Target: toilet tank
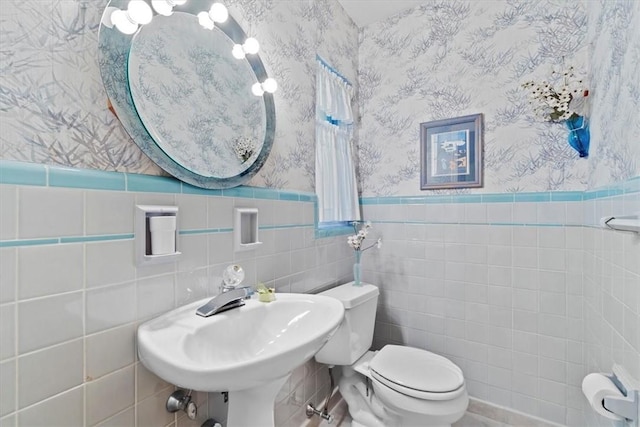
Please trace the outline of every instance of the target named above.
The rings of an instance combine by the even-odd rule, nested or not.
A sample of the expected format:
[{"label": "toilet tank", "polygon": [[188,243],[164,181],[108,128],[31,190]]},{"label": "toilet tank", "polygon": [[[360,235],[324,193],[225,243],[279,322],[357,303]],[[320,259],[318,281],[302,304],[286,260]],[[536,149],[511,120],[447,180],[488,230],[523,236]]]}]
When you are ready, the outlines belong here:
[{"label": "toilet tank", "polygon": [[364,283],[360,286],[356,286],[351,282],[320,293],[338,299],[343,303],[345,310],[344,320],[333,336],[315,356],[316,361],[324,364],[349,366],[357,360],[370,348],[372,343],[377,303],[379,291],[376,286]]}]

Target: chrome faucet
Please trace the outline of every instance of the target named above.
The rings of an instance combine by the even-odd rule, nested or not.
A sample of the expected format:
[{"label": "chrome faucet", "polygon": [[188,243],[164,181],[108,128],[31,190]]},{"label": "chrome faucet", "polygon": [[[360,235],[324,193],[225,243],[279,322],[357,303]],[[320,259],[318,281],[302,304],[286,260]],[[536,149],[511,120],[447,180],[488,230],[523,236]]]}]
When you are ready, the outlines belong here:
[{"label": "chrome faucet", "polygon": [[245,299],[249,299],[253,292],[251,287],[245,286],[246,287],[230,288],[213,298],[204,305],[197,309],[196,314],[203,317],[208,317],[225,311],[231,309],[245,305]]}]

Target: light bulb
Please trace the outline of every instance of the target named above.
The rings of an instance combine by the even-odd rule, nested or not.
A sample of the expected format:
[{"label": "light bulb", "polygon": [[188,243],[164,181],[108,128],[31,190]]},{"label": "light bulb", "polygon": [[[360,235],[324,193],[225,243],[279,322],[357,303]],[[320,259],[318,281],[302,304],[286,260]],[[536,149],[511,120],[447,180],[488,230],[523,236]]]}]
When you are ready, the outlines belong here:
[{"label": "light bulb", "polygon": [[251,37],[246,39],[243,48],[246,54],[257,54],[259,50],[259,44],[258,42],[255,38]]},{"label": "light bulb", "polygon": [[272,78],[268,78],[262,83],[262,87],[265,91],[269,93],[273,93],[277,90],[278,86],[276,80]]},{"label": "light bulb", "polygon": [[242,45],[238,44],[235,44],[232,50],[232,55],[237,59],[241,59],[245,58],[245,53],[243,48]]},{"label": "light bulb", "polygon": [[104,12],[101,20],[101,24],[109,28],[113,28],[114,24],[112,20],[112,13],[120,9],[113,7],[107,7]]},{"label": "light bulb", "polygon": [[153,16],[153,12],[149,6],[145,1],[141,0],[131,0],[128,5],[127,13],[132,21],[138,24],[143,25],[147,24],[151,22]]},{"label": "light bulb", "polygon": [[220,23],[225,22],[228,18],[229,14],[227,8],[221,3],[215,3],[210,7],[209,15],[214,22]]},{"label": "light bulb", "polygon": [[214,22],[210,17],[208,13],[203,11],[204,12],[201,12],[197,15],[199,24],[206,29],[213,30],[214,26]]},{"label": "light bulb", "polygon": [[165,16],[170,16],[173,12],[173,2],[171,2],[167,0],[152,0],[152,6],[155,11],[159,14]]},{"label": "light bulb", "polygon": [[261,84],[260,83],[257,83],[253,84],[251,89],[253,94],[256,96],[262,96],[264,93],[264,91]]},{"label": "light bulb", "polygon": [[137,24],[131,21],[126,12],[121,10],[115,10],[111,15],[111,21],[116,27],[119,31],[125,34],[131,34],[135,33],[138,28]]}]

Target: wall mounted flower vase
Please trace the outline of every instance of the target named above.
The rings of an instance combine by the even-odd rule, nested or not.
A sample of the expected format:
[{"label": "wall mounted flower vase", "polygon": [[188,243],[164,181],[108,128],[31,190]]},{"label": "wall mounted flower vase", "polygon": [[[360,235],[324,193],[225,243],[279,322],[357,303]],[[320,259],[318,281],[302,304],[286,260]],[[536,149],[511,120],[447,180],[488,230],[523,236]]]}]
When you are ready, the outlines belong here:
[{"label": "wall mounted flower vase", "polygon": [[583,116],[575,115],[565,121],[565,124],[569,131],[568,136],[568,141],[571,147],[575,149],[579,153],[580,157],[588,157],[590,140],[590,136],[588,124],[588,120]]}]

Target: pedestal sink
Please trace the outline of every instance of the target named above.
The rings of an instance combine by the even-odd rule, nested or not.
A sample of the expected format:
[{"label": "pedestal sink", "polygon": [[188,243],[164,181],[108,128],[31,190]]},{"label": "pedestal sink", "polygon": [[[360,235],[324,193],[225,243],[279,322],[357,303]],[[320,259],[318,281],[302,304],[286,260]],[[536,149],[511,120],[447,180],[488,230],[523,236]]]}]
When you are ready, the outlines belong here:
[{"label": "pedestal sink", "polygon": [[196,309],[206,303],[206,299],[181,307],[142,324],[138,329],[138,354],[143,365],[164,380],[183,388],[207,392],[229,391],[228,427],[274,426],[274,406],[276,395],[293,370],[314,356],[337,329],[344,316],[343,304],[336,299],[320,295],[296,294],[277,294],[275,302],[265,303],[250,298],[245,305],[207,318],[196,315]]}]

